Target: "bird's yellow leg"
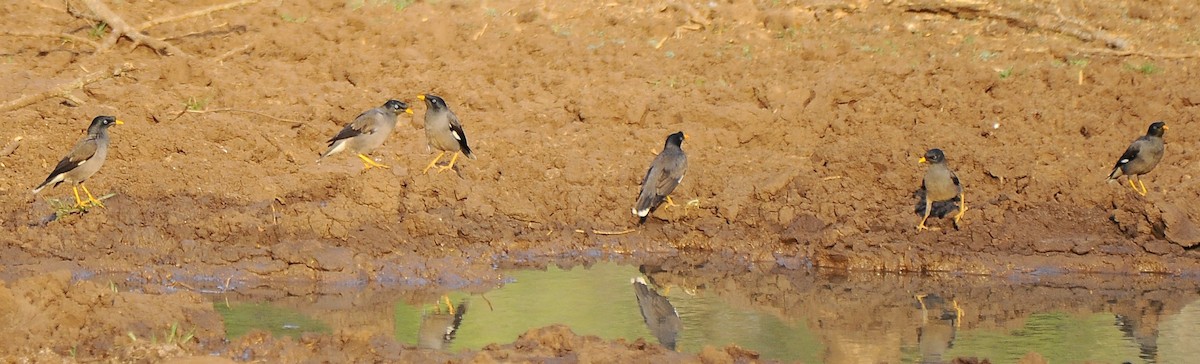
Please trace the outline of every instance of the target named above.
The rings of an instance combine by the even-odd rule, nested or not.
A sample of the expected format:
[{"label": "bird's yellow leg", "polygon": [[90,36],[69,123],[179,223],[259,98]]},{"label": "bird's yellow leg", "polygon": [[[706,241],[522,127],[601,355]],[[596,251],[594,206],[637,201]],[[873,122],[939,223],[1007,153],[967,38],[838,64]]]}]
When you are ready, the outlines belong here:
[{"label": "bird's yellow leg", "polygon": [[926,324],[928,321],[927,309],[925,305],[923,299],[927,296],[924,294],[918,294],[914,296],[918,301],[920,305],[922,317],[922,324]]},{"label": "bird's yellow leg", "polygon": [[367,156],[360,153],[356,155],[363,161],[364,166],[364,170],[371,169],[369,168],[375,167],[386,168],[390,168],[389,166],[381,164],[373,160]]},{"label": "bird's yellow leg", "polygon": [[90,192],[85,185],[81,183],[80,186],[84,191],[88,198],[88,202],[94,205],[102,208],[106,208],[101,201],[95,198]]},{"label": "bird's yellow leg", "polygon": [[929,216],[929,211],[928,208],[924,216],[920,222],[917,227],[918,232],[923,230],[927,230],[929,229],[925,224]]},{"label": "bird's yellow leg", "polygon": [[82,201],[78,192],[78,187],[74,186],[72,186],[75,199],[77,203],[75,207],[78,208],[82,208],[86,207],[86,204]]},{"label": "bird's yellow leg", "polygon": [[445,152],[443,151],[442,151],[424,168],[422,173],[426,172],[431,168],[444,156]]},{"label": "bird's yellow leg", "polygon": [[453,316],[455,313],[455,309],[450,300],[448,296],[449,295],[443,295],[443,299],[448,309],[449,314]]},{"label": "bird's yellow leg", "polygon": [[457,159],[460,153],[455,151],[449,163],[445,166],[437,168],[439,173],[452,168],[456,162]]},{"label": "bird's yellow leg", "polygon": [[1140,195],[1145,196],[1145,194],[1141,192],[1141,191],[1134,182],[1133,178],[1132,177],[1128,179],[1128,182],[1133,190]]},{"label": "bird's yellow leg", "polygon": [[955,300],[952,300],[952,304],[956,312],[956,317],[954,323],[955,327],[960,327],[961,323],[964,313],[963,309],[961,308],[955,298]]},{"label": "bird's yellow leg", "polygon": [[663,201],[667,204],[661,208],[665,209],[663,210],[673,207],[677,206],[672,200],[670,196],[666,196],[665,201]]},{"label": "bird's yellow leg", "polygon": [[960,201],[959,212],[955,215],[954,219],[954,223],[956,227],[958,226],[962,217],[969,208],[966,206],[965,199],[965,192],[960,193]]},{"label": "bird's yellow leg", "polygon": [[1144,184],[1139,177],[1138,181],[1138,185],[1139,184],[1141,188],[1141,192],[1139,193],[1143,196],[1146,196],[1148,192],[1148,190]]}]

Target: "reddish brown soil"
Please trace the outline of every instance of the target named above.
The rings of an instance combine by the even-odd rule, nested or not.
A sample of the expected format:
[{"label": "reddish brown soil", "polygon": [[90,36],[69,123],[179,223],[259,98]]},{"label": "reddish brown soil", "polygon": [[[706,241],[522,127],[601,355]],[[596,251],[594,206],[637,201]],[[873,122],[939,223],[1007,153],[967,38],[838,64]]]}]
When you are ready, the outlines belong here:
[{"label": "reddish brown soil", "polygon": [[[27,34],[65,32],[86,39],[93,22],[72,16],[61,3],[37,2],[4,4],[0,73],[3,102],[46,90],[94,71],[130,62],[137,70],[70,93],[3,113],[2,140],[23,137],[17,150],[0,158],[0,274],[14,278],[64,269],[80,272],[129,272],[151,281],[196,280],[234,285],[283,280],[414,282],[454,286],[495,280],[493,265],[581,254],[695,254],[773,263],[777,260],[840,269],[1004,274],[1039,270],[1195,274],[1200,271],[1197,193],[1194,115],[1200,99],[1195,80],[1200,7],[1192,2],[999,1],[986,11],[938,8],[922,1],[772,1],[660,2],[422,1],[397,10],[389,1],[260,2],[145,29],[189,54],[165,57],[125,39],[99,55],[87,43]],[[479,160],[463,160],[457,173],[419,173],[430,158],[419,123],[425,108],[421,104],[375,155],[392,169],[362,172],[355,158],[343,155],[315,165],[325,140],[360,112],[393,97],[412,102],[424,91],[443,95],[462,119]],[[116,193],[107,207],[44,224],[49,198],[68,199],[67,187],[29,194],[96,114],[114,114],[128,123],[112,129],[113,144],[108,163],[88,184],[94,192]],[[939,220],[941,231],[916,232],[912,194],[923,170],[915,159],[930,147],[941,147],[964,182],[971,208],[960,231]],[[629,213],[641,175],[668,133],[688,131],[689,174],[674,196],[680,206],[660,211],[642,228]],[[1146,179],[1152,191],[1145,198],[1103,178],[1126,145],[1159,118],[1169,124],[1167,157]],[[204,7],[191,1],[109,4],[131,24]],[[1123,39],[1115,51],[1084,33]],[[207,113],[181,113],[189,99]]]}]

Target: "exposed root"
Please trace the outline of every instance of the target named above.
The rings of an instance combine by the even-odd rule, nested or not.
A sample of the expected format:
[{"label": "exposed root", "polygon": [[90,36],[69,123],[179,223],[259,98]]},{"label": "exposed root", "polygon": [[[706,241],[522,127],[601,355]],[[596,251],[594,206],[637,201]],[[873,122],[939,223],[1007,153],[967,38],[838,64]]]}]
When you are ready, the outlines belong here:
[{"label": "exposed root", "polygon": [[1195,58],[1200,57],[1200,53],[1160,53],[1137,51],[1129,50],[1123,51],[1108,49],[1084,49],[1077,52],[1088,54],[1119,57],[1134,56],[1138,56],[1150,58],[1171,59],[1178,59]]},{"label": "exposed root", "polygon": [[256,111],[230,108],[223,109],[201,110],[190,110],[186,109],[178,115],[177,114],[176,119],[186,113],[203,114],[208,113],[231,112],[249,113],[283,122],[291,123],[293,128],[299,127],[304,125],[303,122],[295,120],[277,117]]},{"label": "exposed root", "polygon": [[252,4],[259,2],[259,0],[242,0],[218,5],[177,15],[167,16],[151,20],[140,24],[135,31],[142,31],[155,26],[171,22],[207,15],[214,12],[225,10]]},{"label": "exposed root", "polygon": [[171,44],[156,38],[148,36],[131,26],[120,16],[113,11],[105,4],[99,0],[81,0],[94,16],[95,20],[103,21],[109,26],[112,32],[102,41],[96,53],[102,53],[113,46],[122,37],[130,39],[135,43],[134,47],[144,44],[152,48],[157,52],[161,54],[187,56],[185,52]]},{"label": "exposed root", "polygon": [[670,35],[665,36],[655,45],[655,49],[660,49],[666,42],[669,38],[681,38],[684,32],[690,30],[692,31],[701,30],[711,25],[711,21],[703,14],[702,14],[689,4],[682,2],[671,2],[659,8],[659,12],[665,12],[669,10],[673,10],[687,14],[688,18],[685,24],[677,26]]},{"label": "exposed root", "polygon": [[1030,16],[1016,12],[1006,11],[982,1],[968,1],[940,0],[938,1],[912,1],[902,5],[903,9],[908,12],[915,12],[941,14],[947,14],[956,18],[969,19],[981,17],[1002,20],[1026,29],[1037,29],[1069,35],[1086,42],[1095,41],[1103,41],[1108,48],[1116,50],[1124,50],[1130,46],[1129,41],[1098,29],[1093,28],[1076,19],[1067,17],[1059,11],[1055,11],[1054,18],[1048,20],[1049,16]]},{"label": "exposed root", "polygon": [[31,95],[25,95],[13,100],[0,104],[0,112],[5,112],[15,110],[43,100],[55,97],[74,98],[69,95],[71,91],[82,88],[89,84],[108,79],[121,76],[125,73],[136,69],[132,64],[126,63],[109,70],[97,71],[83,76],[75,80],[43,92]]},{"label": "exposed root", "polygon": [[121,38],[127,38],[134,42],[134,47],[145,45],[150,47],[160,54],[169,55],[189,56],[186,52],[163,40],[146,35],[142,32],[148,28],[167,23],[202,16],[215,12],[256,3],[260,0],[240,0],[183,13],[150,20],[135,27],[130,25],[121,17],[100,0],[81,0],[90,11],[90,15],[74,11],[67,2],[68,12],[77,17],[106,23],[111,28],[111,33],[104,38],[102,42],[96,45],[96,53],[102,53],[112,47]]},{"label": "exposed root", "polygon": [[18,136],[15,137],[0,150],[0,157],[4,157],[12,154],[18,148],[23,137]]},{"label": "exposed root", "polygon": [[246,44],[242,46],[231,50],[213,59],[214,61],[219,62],[223,62],[227,58],[233,55],[246,51],[255,47],[255,43],[251,42]]},{"label": "exposed root", "polygon": [[[1079,49],[1072,51],[1076,53],[1094,56],[1100,56],[1123,57],[1136,56],[1149,58],[1168,59],[1177,59],[1200,58],[1200,52],[1196,53],[1162,53],[1131,50],[1126,50],[1122,51],[1103,48],[1094,48],[1092,49]],[[1053,51],[1048,48],[1027,48],[1022,51],[1032,53],[1049,53]]]}]

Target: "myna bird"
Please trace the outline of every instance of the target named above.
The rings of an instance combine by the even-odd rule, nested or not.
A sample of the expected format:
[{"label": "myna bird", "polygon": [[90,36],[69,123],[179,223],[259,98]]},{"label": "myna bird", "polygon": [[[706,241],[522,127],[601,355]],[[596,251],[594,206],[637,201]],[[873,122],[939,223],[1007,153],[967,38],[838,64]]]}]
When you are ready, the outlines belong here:
[{"label": "myna bird", "polygon": [[639,217],[639,224],[644,223],[648,215],[659,207],[665,198],[672,205],[669,199],[669,195],[683,179],[687,166],[687,156],[681,148],[681,143],[686,139],[686,135],[681,131],[667,136],[663,150],[652,162],[648,171],[642,182],[641,189],[632,212]]},{"label": "myna bird", "polygon": [[467,301],[462,301],[457,307],[451,306],[448,297],[443,296],[450,309],[444,313],[439,308],[436,312],[423,314],[418,331],[418,338],[417,347],[424,349],[445,349],[455,339],[464,317],[467,311],[468,305]]},{"label": "myna bird", "polygon": [[[1107,180],[1113,180],[1125,174],[1130,185],[1139,195],[1144,196],[1149,192],[1140,179],[1140,175],[1150,173],[1160,161],[1165,150],[1163,135],[1168,128],[1164,121],[1156,121],[1149,126],[1147,133],[1134,141],[1121,156],[1114,166]],[[1138,185],[1133,184],[1136,178]]]},{"label": "myna bird", "polygon": [[424,168],[423,174],[431,168],[448,152],[454,153],[452,158],[447,165],[438,169],[438,173],[453,168],[460,152],[469,158],[476,159],[471,150],[459,119],[454,112],[450,110],[445,102],[441,97],[429,94],[422,94],[417,97],[425,101],[427,108],[424,121],[424,127],[429,147],[438,149],[441,153]]},{"label": "myna bird", "polygon": [[[963,314],[962,310],[954,299],[948,302],[943,298],[934,294],[926,295],[922,294],[916,296],[920,306],[922,319],[921,324],[917,331],[918,346],[922,363],[944,363],[943,358],[949,350],[953,348]],[[934,316],[936,321],[930,322],[928,309],[936,309],[940,307],[940,312]]]},{"label": "myna bird", "polygon": [[641,277],[637,277],[631,280],[639,307],[645,323],[653,335],[659,340],[660,344],[671,350],[676,350],[678,336],[683,327],[681,320],[675,308],[666,297],[650,289],[645,279]]},{"label": "myna bird", "polygon": [[397,123],[397,115],[402,111],[409,114],[413,113],[411,109],[406,103],[396,100],[389,100],[380,107],[367,110],[356,117],[354,121],[348,124],[336,135],[328,141],[329,149],[320,156],[317,163],[326,157],[347,150],[357,154],[362,161],[365,170],[373,167],[390,168],[373,160],[365,155],[381,145],[394,129]]},{"label": "myna bird", "polygon": [[[36,194],[49,185],[56,186],[64,182],[76,184],[73,188],[77,208],[83,208],[90,204],[104,208],[102,203],[93,196],[83,183],[100,169],[106,160],[110,138],[107,129],[113,125],[125,124],[111,116],[97,116],[92,121],[87,130],[87,136],[78,142],[71,151],[56,166],[47,178],[31,192]],[[78,190],[81,186],[88,198],[86,202],[81,199]]]},{"label": "myna bird", "polygon": [[922,219],[917,227],[918,231],[928,229],[925,223],[930,216],[941,218],[958,209],[958,213],[954,217],[954,222],[956,229],[963,215],[968,209],[965,203],[964,193],[958,177],[949,167],[946,162],[944,153],[939,149],[934,148],[927,151],[919,161],[921,163],[928,163],[929,167],[923,179],[922,186],[915,194],[920,198],[915,210],[918,215],[922,215]]}]

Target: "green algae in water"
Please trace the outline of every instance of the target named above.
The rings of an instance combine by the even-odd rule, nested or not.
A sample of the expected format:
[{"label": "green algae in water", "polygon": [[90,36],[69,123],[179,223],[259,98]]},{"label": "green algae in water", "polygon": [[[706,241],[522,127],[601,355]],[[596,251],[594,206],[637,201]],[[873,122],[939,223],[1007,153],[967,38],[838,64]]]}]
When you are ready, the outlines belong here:
[{"label": "green algae in water", "polygon": [[236,303],[229,306],[222,302],[214,304],[214,308],[224,319],[227,338],[234,339],[254,330],[266,330],[276,337],[289,336],[297,339],[301,334],[310,332],[323,333],[331,332],[330,327],[324,323],[295,311],[266,304],[254,303]]}]

